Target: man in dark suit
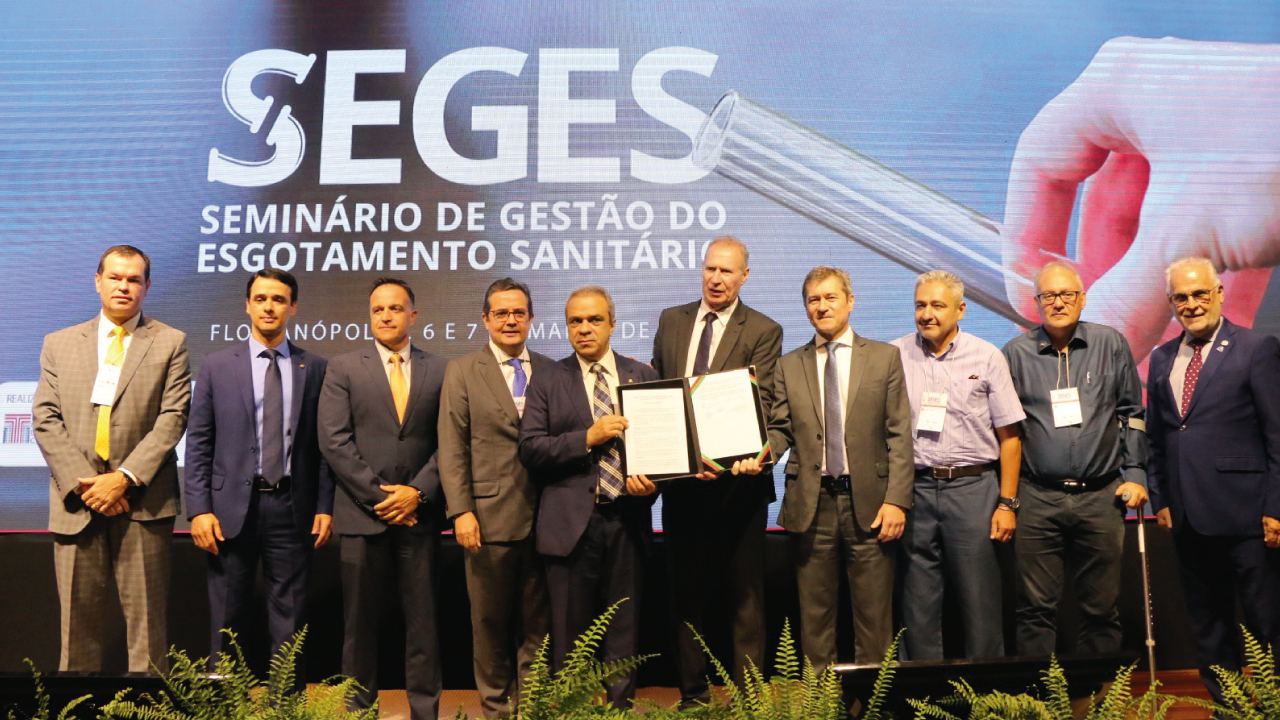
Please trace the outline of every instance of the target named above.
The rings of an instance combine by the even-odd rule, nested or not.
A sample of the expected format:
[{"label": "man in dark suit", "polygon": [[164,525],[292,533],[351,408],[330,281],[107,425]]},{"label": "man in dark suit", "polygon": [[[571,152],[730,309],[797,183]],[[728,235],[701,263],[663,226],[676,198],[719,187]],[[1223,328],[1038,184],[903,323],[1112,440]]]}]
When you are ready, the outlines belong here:
[{"label": "man in dark suit", "polygon": [[[683,707],[710,701],[706,656],[693,631],[703,632],[703,616],[710,587],[724,585],[734,644],[732,671],[740,683],[747,661],[764,668],[765,634],[763,557],[769,504],[776,498],[772,474],[744,477],[708,472],[698,478],[673,481],[663,491],[662,516],[676,645],[676,663]],[[772,372],[780,354],[783,331],[777,323],[738,300],[739,291],[749,275],[749,254],[745,245],[731,236],[714,239],[705,251],[702,300],[663,310],[654,340],[653,365],[663,379],[687,377],[754,366],[767,418],[772,399]]]},{"label": "man in dark suit", "polygon": [[[615,412],[618,385],[659,379],[650,366],[618,355],[609,348],[616,320],[613,300],[603,287],[588,286],[573,291],[566,304],[566,322],[575,353],[538,371],[531,383],[519,438],[519,457],[542,488],[535,530],[537,550],[544,558],[551,608],[553,664],[558,671],[575,640],[607,607],[624,599],[601,644],[601,656],[606,662],[637,654],[643,561],[652,534],[651,509],[657,487],[644,476],[622,477],[622,438],[627,421]],[[616,705],[635,696],[635,673],[610,687],[607,698]]]},{"label": "man in dark suit", "polygon": [[1237,600],[1243,609],[1245,626],[1265,646],[1280,647],[1280,498],[1280,339],[1233,324],[1222,316],[1224,292],[1213,263],[1201,258],[1186,258],[1173,262],[1166,271],[1170,304],[1185,333],[1152,352],[1149,372],[1147,417],[1150,447],[1148,478],[1151,500],[1161,526],[1172,530],[1202,679],[1218,701],[1224,700],[1211,665],[1238,671],[1242,646],[1234,611]]},{"label": "man in dark suit", "polygon": [[518,689],[548,631],[549,613],[544,574],[534,546],[532,533],[538,490],[518,458],[518,437],[529,379],[553,361],[525,347],[533,313],[530,292],[526,285],[505,277],[492,283],[486,291],[481,318],[491,338],[485,347],[449,363],[445,377],[439,424],[439,464],[448,517],[453,521],[456,541],[466,550],[465,571],[472,618],[474,675],[484,715],[489,718],[512,714]]},{"label": "man in dark suit", "polygon": [[788,478],[778,522],[792,533],[800,601],[802,650],[820,672],[836,663],[836,616],[840,567],[848,573],[853,609],[856,663],[880,661],[891,643],[895,547],[889,543],[901,537],[913,498],[914,467],[910,412],[900,354],[894,346],[860,337],[847,324],[855,300],[847,273],[831,267],[817,267],[806,276],[802,290],[808,316],[817,333],[813,341],[782,356],[774,375],[774,399],[768,435],[775,454],[791,449],[798,475]]},{"label": "man in dark suit", "polygon": [[[207,552],[211,628],[211,666],[218,651],[230,652],[224,628],[242,631],[247,622],[260,558],[267,591],[268,626],[272,654],[304,627],[311,551],[329,540],[334,486],[318,450],[317,407],[327,361],[287,341],[286,329],[297,308],[298,281],[288,272],[266,268],[251,276],[246,287],[246,312],[251,320],[251,336],[246,342],[209,354],[201,364],[193,397],[185,454],[184,497],[194,543]],[[305,669],[300,664],[294,678],[299,687],[305,683]]]},{"label": "man in dark suit", "polygon": [[108,576],[114,576],[127,627],[129,671],[136,672],[167,671],[167,605],[171,560],[171,537],[180,502],[175,447],[185,431],[191,393],[185,334],[140,313],[150,284],[150,259],[136,247],[121,245],[109,248],[101,257],[94,280],[103,305],[99,317],[46,336],[40,359],[41,375],[33,403],[34,436],[51,471],[49,529],[55,536],[54,556],[61,611],[61,671],[100,671],[102,667],[102,616]]},{"label": "man in dark suit", "polygon": [[394,578],[398,586],[405,627],[406,649],[406,689],[412,720],[431,720],[437,717],[441,685],[432,567],[439,537],[439,476],[437,466],[437,422],[446,360],[412,347],[409,339],[417,317],[412,289],[401,279],[379,278],[370,295],[370,325],[376,341],[372,346],[330,360],[319,404],[320,447],[342,492],[335,493],[334,530],[339,534],[344,613],[343,673],[353,677],[365,688],[354,701],[357,708],[370,708],[377,696],[377,637],[382,604]]}]

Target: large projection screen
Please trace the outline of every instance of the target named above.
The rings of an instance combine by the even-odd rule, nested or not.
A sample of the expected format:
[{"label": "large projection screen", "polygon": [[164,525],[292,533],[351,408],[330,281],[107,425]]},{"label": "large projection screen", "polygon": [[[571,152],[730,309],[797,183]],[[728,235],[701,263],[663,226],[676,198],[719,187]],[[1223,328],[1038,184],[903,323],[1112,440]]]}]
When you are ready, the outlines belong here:
[{"label": "large projection screen", "polygon": [[119,2],[44,0],[7,4],[0,27],[0,272],[9,308],[0,319],[0,529],[37,530],[46,526],[48,473],[32,436],[31,408],[43,335],[92,317],[100,307],[92,282],[98,256],[110,244],[133,243],[151,254],[154,279],[144,312],[187,332],[192,362],[248,336],[243,297],[246,275],[268,264],[290,270],[302,283],[293,340],[328,357],[371,343],[366,326],[368,283],[380,274],[404,277],[415,287],[420,315],[413,342],[427,351],[454,358],[483,344],[482,290],[507,275],[531,285],[536,315],[530,347],[556,358],[569,354],[562,311],[565,295],[579,284],[604,284],[618,301],[617,351],[648,362],[661,309],[699,298],[701,251],[714,236],[733,234],[750,246],[751,272],[741,298],[785,327],[784,352],[813,337],[799,297],[803,275],[819,263],[847,269],[855,282],[854,330],[879,341],[911,333],[913,278],[925,268],[951,269],[970,285],[964,329],[1001,346],[1034,314],[1025,280],[1038,264],[1058,256],[1076,260],[1090,288],[1084,319],[1120,327],[1140,361],[1171,331],[1162,266],[1182,254],[1207,254],[1226,272],[1228,318],[1270,332],[1280,329],[1270,270],[1280,257],[1280,7],[1273,1],[1170,2],[1091,0],[1076,2],[535,2],[371,1]]}]

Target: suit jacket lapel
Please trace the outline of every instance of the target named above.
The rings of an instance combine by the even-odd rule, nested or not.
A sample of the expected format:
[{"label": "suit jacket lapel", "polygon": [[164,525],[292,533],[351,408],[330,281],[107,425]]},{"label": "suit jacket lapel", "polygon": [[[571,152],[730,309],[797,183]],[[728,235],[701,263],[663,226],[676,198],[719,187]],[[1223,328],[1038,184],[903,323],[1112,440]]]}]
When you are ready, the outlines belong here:
[{"label": "suit jacket lapel", "polygon": [[[123,392],[141,364],[153,340],[152,334],[154,330],[154,326],[148,317],[141,316],[131,339],[126,354],[113,401],[113,406],[117,403]],[[96,356],[96,335],[95,337],[95,358]]]},{"label": "suit jacket lapel", "polygon": [[583,427],[590,427],[594,422],[594,415],[592,411],[592,401],[586,392],[585,383],[586,377],[575,353],[565,360],[569,370],[569,376],[576,381],[570,383],[568,390],[572,405],[576,408],[580,419],[583,423]]},{"label": "suit jacket lapel", "polygon": [[855,334],[853,336],[853,344],[851,350],[851,356],[847,391],[845,428],[849,428],[857,393],[867,362],[866,340]]},{"label": "suit jacket lapel", "polygon": [[[77,376],[85,379],[82,386],[84,401],[89,402],[96,379],[96,375],[101,361],[98,355],[98,333],[101,316],[99,315],[82,326],[82,345],[79,352],[75,353],[71,361],[82,365],[80,373],[69,373],[69,376]],[[96,405],[92,412],[97,413]]]},{"label": "suit jacket lapel", "polygon": [[724,370],[733,349],[742,333],[746,320],[747,314],[745,305],[740,301],[727,322],[713,361],[710,365],[709,372],[720,372]]},{"label": "suit jacket lapel", "polygon": [[690,340],[694,325],[696,321],[695,314],[700,306],[699,302],[683,307],[679,317],[679,321],[675,327],[676,351],[676,365],[673,369],[678,376],[683,376],[688,365],[688,359],[691,352],[696,353],[696,348],[692,346]]},{"label": "suit jacket lapel", "polygon": [[1224,317],[1220,328],[1214,341],[1214,345],[1205,345],[1202,351],[1203,366],[1198,376],[1195,388],[1187,409],[1186,416],[1190,416],[1194,410],[1198,400],[1205,393],[1205,389],[1218,369],[1223,363],[1227,355],[1235,346],[1235,326]]},{"label": "suit jacket lapel", "polygon": [[382,396],[387,410],[392,417],[397,417],[395,406],[391,393],[389,380],[386,371],[382,368],[381,356],[376,348],[369,348],[364,351],[363,363],[371,378],[374,385]]},{"label": "suit jacket lapel", "polygon": [[295,429],[295,437],[302,406],[306,382],[306,366],[308,358],[303,350],[289,343],[290,357],[292,373],[292,391],[289,428]]},{"label": "suit jacket lapel", "polygon": [[409,396],[403,424],[407,425],[413,417],[415,407],[419,404],[418,400],[426,383],[428,368],[427,357],[425,352],[414,347],[410,347],[410,354],[411,362]]},{"label": "suit jacket lapel", "polygon": [[496,357],[486,347],[477,358],[480,373],[486,385],[505,414],[512,423],[519,424],[519,416],[510,390],[507,385],[504,373],[501,369]]},{"label": "suit jacket lapel", "polygon": [[[1165,416],[1164,420],[1174,424],[1180,424],[1180,420],[1178,404],[1173,397],[1170,381],[1172,362],[1179,348],[1177,340],[1169,353],[1165,354],[1164,359],[1154,359],[1149,369],[1147,393],[1150,398],[1153,394],[1160,395]],[[1148,417],[1148,423],[1160,419]]]},{"label": "suit jacket lapel", "polygon": [[234,354],[235,361],[233,365],[234,381],[239,388],[246,415],[256,434],[257,423],[256,418],[256,406],[252,375],[252,360],[247,341],[239,346]]},{"label": "suit jacket lapel", "polygon": [[817,378],[817,364],[816,345],[812,341],[803,347],[804,352],[801,358],[804,374],[812,405],[818,418],[823,418],[823,406]]}]

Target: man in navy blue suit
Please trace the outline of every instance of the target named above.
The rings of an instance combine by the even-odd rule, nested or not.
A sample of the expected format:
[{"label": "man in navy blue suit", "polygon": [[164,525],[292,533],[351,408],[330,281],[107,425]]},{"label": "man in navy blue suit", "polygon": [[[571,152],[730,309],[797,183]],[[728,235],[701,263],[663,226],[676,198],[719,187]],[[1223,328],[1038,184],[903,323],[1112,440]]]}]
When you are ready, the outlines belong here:
[{"label": "man in navy blue suit", "polygon": [[[566,322],[575,353],[538,371],[529,383],[519,438],[519,458],[542,488],[535,530],[537,552],[543,557],[551,606],[553,666],[559,671],[574,641],[602,611],[619,600],[626,599],[614,617],[601,645],[602,660],[609,661],[636,655],[643,561],[652,534],[651,512],[656,486],[644,476],[622,476],[621,454],[626,420],[616,413],[618,385],[660,379],[650,366],[618,355],[609,348],[616,318],[613,300],[604,288],[592,286],[575,289],[566,302]],[[610,687],[607,698],[616,705],[635,697],[635,673]]]},{"label": "man in navy blue suit", "polygon": [[[246,310],[252,325],[250,340],[208,355],[201,364],[195,387],[187,435],[184,482],[185,503],[195,545],[206,551],[212,632],[211,652],[228,650],[222,628],[241,629],[246,625],[259,559],[266,582],[270,640],[273,653],[305,624],[306,595],[311,552],[330,538],[334,485],[320,455],[317,431],[317,405],[326,369],[326,359],[310,354],[286,339],[286,327],[297,311],[298,281],[288,272],[266,268],[252,275],[246,287]],[[295,681],[306,681],[301,665]]]},{"label": "man in navy blue suit", "polygon": [[1202,678],[1219,702],[1224,698],[1210,667],[1238,670],[1241,647],[1234,611],[1237,598],[1243,609],[1246,628],[1262,643],[1280,647],[1280,499],[1280,339],[1236,325],[1221,316],[1224,292],[1213,263],[1201,258],[1183,258],[1167,268],[1168,300],[1185,333],[1156,349],[1151,356],[1148,389],[1150,454],[1149,479],[1151,500],[1161,526],[1172,529]]}]

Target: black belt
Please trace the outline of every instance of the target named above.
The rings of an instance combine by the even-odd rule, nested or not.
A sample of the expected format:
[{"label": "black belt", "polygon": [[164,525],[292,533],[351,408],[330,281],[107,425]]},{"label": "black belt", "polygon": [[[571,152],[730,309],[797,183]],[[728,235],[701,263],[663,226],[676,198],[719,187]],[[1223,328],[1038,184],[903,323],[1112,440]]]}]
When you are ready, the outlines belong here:
[{"label": "black belt", "polygon": [[1058,480],[1052,480],[1030,477],[1031,482],[1042,487],[1063,492],[1069,494],[1078,494],[1095,491],[1105,488],[1122,476],[1118,471],[1108,475],[1092,478],[1081,479],[1077,478],[1069,478]]},{"label": "black belt", "polygon": [[929,476],[934,479],[947,480],[959,478],[977,476],[996,468],[996,463],[991,462],[978,465],[960,466],[943,466],[918,468],[915,473]]},{"label": "black belt", "polygon": [[253,489],[262,492],[271,492],[288,490],[291,483],[291,476],[285,476],[275,485],[270,484],[263,476],[255,476],[253,480]]},{"label": "black belt", "polygon": [[849,475],[832,476],[824,475],[820,480],[822,488],[831,492],[851,492],[851,480]]}]

